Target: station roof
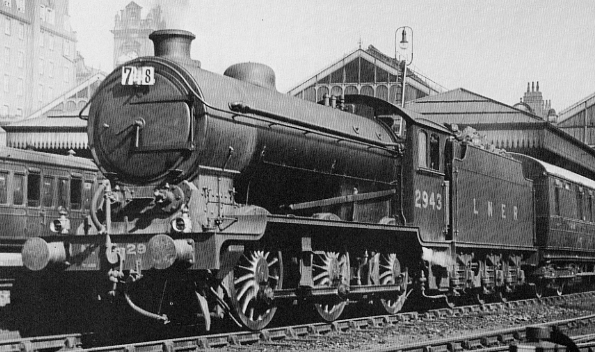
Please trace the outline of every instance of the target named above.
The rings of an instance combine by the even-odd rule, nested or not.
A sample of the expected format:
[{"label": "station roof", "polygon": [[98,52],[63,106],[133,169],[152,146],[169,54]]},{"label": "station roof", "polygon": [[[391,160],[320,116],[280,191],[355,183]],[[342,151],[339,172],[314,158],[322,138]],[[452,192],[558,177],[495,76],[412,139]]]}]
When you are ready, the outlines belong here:
[{"label": "station roof", "polygon": [[88,111],[86,105],[92,92],[106,76],[105,72],[97,72],[62,95],[26,118],[3,126],[6,133],[6,146],[25,149],[30,148],[37,150],[63,149],[70,150],[87,150],[88,142],[86,130],[87,122],[79,118],[80,111],[83,109],[82,115],[86,115]]}]

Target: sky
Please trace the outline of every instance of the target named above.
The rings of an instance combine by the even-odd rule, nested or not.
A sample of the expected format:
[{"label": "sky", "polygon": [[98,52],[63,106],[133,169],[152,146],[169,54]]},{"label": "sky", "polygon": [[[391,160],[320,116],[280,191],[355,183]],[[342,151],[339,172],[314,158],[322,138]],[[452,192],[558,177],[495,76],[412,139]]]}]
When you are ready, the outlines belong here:
[{"label": "sky", "polygon": [[[412,68],[448,89],[462,88],[509,105],[517,104],[527,89],[527,82],[538,82],[544,98],[559,112],[595,92],[595,0],[482,0],[344,0],[340,1],[286,0],[243,0],[135,0],[143,9],[143,17],[151,7],[160,4],[166,15],[167,27],[191,31],[196,35],[191,52],[193,58],[201,61],[203,69],[220,73],[233,64],[247,61],[264,63],[273,68],[276,74],[278,91],[286,92],[360,47],[366,49],[370,44],[389,56],[395,56],[395,30],[404,25],[413,29],[412,43],[413,57]],[[85,59],[86,64],[107,71],[113,70],[113,30],[115,15],[128,4],[131,0],[70,0],[71,25],[77,33],[77,48]]]}]

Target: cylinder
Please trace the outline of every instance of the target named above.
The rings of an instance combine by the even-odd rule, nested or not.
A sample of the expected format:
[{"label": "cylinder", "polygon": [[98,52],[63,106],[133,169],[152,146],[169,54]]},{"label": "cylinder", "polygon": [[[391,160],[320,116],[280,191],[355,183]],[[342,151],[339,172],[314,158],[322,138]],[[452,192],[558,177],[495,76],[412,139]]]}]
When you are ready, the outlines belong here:
[{"label": "cylinder", "polygon": [[30,270],[37,271],[44,269],[50,264],[66,263],[67,254],[66,245],[62,242],[47,242],[43,239],[38,237],[33,237],[26,241],[21,252],[22,255],[23,265]]},{"label": "cylinder", "polygon": [[191,240],[181,239],[175,240],[169,236],[161,234],[152,237],[149,241],[148,246],[148,250],[153,263],[153,267],[160,270],[166,269],[170,267],[176,262],[190,264],[194,263],[194,248]]}]

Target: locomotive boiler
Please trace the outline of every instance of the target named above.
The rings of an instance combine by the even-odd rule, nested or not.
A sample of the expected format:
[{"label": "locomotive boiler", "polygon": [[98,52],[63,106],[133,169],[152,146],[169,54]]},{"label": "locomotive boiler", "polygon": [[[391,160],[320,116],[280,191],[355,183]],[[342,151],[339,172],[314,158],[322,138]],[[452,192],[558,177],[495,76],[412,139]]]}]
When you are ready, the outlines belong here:
[{"label": "locomotive boiler", "polygon": [[[534,183],[524,161],[476,140],[478,136],[455,126],[441,126],[375,97],[345,95],[338,105],[327,101],[316,104],[276,92],[274,72],[265,65],[250,63],[232,65],[222,76],[202,69],[200,63],[190,57],[191,32],[165,29],[151,34],[156,56],[137,58],[118,68],[104,80],[92,98],[88,120],[88,139],[95,161],[107,179],[92,200],[91,218],[98,234],[83,236],[75,229],[28,240],[23,250],[23,264],[38,276],[82,277],[92,296],[112,297],[132,311],[156,322],[188,324],[200,322],[209,330],[212,318],[226,318],[254,331],[268,326],[279,306],[304,305],[323,321],[338,320],[348,302],[372,304],[389,315],[400,311],[409,295],[454,302],[460,297],[504,300],[524,286],[560,287],[560,279],[569,280],[566,260],[547,267],[535,221]],[[51,256],[57,247],[66,256]]]}]

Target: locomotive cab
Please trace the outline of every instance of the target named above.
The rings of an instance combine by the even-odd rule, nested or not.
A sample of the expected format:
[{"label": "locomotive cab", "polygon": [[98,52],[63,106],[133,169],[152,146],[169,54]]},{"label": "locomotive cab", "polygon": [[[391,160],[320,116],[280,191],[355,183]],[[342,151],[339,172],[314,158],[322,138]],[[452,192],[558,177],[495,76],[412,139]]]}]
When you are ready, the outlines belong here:
[{"label": "locomotive cab", "polygon": [[404,163],[406,164],[405,171],[408,175],[404,176],[405,182],[404,191],[407,195],[404,201],[404,208],[408,210],[406,217],[408,225],[419,226],[422,239],[429,241],[443,241],[448,239],[448,226],[450,221],[449,206],[449,181],[446,171],[445,153],[448,138],[452,133],[445,128],[421,117],[411,121],[407,134],[407,145],[411,146],[406,155]]}]

